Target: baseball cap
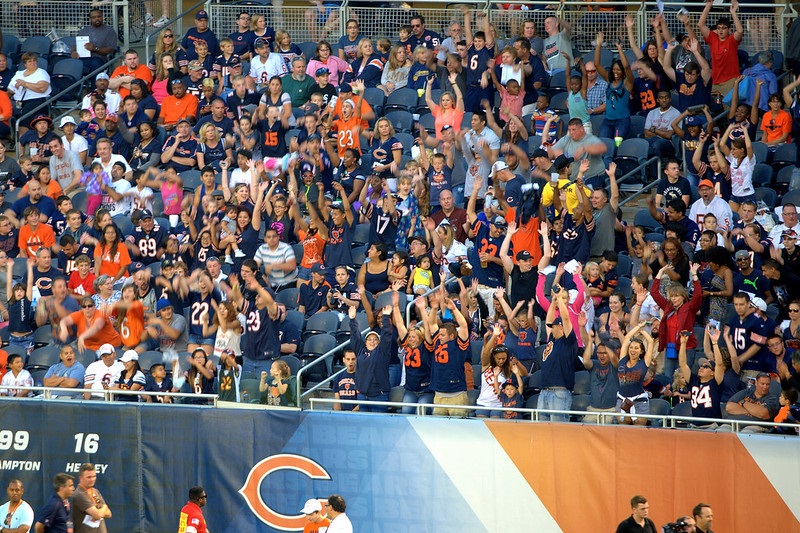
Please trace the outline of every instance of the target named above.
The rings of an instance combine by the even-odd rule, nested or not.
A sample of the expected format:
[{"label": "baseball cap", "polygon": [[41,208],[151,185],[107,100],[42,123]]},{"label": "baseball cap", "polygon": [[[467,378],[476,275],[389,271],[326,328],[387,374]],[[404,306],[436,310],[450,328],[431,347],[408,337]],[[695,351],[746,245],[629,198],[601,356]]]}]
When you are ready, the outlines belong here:
[{"label": "baseball cap", "polygon": [[499,172],[505,170],[509,168],[506,162],[502,160],[497,160],[492,166],[489,177],[493,177]]},{"label": "baseball cap", "polygon": [[686,38],[688,37],[688,34],[686,33],[678,33],[676,37],[676,41],[680,43]]},{"label": "baseball cap", "polygon": [[372,335],[376,336],[379,340],[380,339],[380,335],[376,332],[375,331],[371,331],[367,333],[365,337],[365,340],[371,336]]},{"label": "baseball cap", "polygon": [[257,38],[254,43],[254,47],[256,48],[260,48],[264,46],[268,46],[269,44],[268,40],[263,38]]},{"label": "baseball cap", "polygon": [[704,357],[702,357],[697,359],[698,367],[700,367],[708,363],[711,367],[713,370],[715,367],[715,361],[712,361]]},{"label": "baseball cap", "polygon": [[327,75],[331,74],[330,73],[329,69],[325,67],[321,67],[316,70],[315,73],[316,76]]},{"label": "baseball cap", "polygon": [[218,189],[216,190],[214,190],[211,194],[212,197],[223,197],[224,199],[224,192]]},{"label": "baseball cap", "polygon": [[343,93],[347,93],[352,92],[352,88],[350,84],[346,83],[342,83],[341,85],[340,83],[339,90],[340,94]]},{"label": "baseball cap", "polygon": [[756,296],[751,298],[750,305],[755,308],[765,313],[767,309],[767,303],[760,297]]},{"label": "baseball cap", "polygon": [[557,325],[563,325],[562,318],[560,317],[558,317],[553,320],[553,322],[548,326],[551,327]]},{"label": "baseball cap", "polygon": [[110,113],[106,115],[106,120],[109,120],[113,122],[118,122],[119,118],[117,114],[115,113]]},{"label": "baseball cap", "polygon": [[189,62],[188,66],[188,70],[194,70],[192,71],[202,70],[203,66],[199,60],[193,60]]},{"label": "baseball cap", "polygon": [[113,345],[107,343],[100,346],[96,353],[98,357],[98,358],[103,356],[104,355],[115,353],[116,351]]},{"label": "baseball cap", "polygon": [[413,242],[417,241],[427,246],[427,241],[423,238],[420,236],[416,235],[411,237],[408,239],[408,243],[410,246]]},{"label": "baseball cap", "polygon": [[570,165],[575,160],[571,157],[566,157],[563,153],[556,158],[554,162],[554,166],[556,171],[560,171]]},{"label": "baseball cap", "polygon": [[145,209],[141,211],[140,210],[139,219],[141,220],[149,218],[153,218],[153,214],[150,210],[146,209]]},{"label": "baseball cap", "polygon": [[701,121],[699,117],[698,116],[690,115],[691,116],[687,116],[684,120],[684,126],[699,126],[701,125]]},{"label": "baseball cap", "polygon": [[547,152],[543,149],[539,148],[534,151],[531,157],[535,159],[535,158],[540,157],[544,157],[549,159],[549,156]]},{"label": "baseball cap", "polygon": [[123,363],[131,361],[138,361],[139,359],[138,353],[134,350],[127,350],[123,355],[119,361]]},{"label": "baseball cap", "polygon": [[514,380],[510,379],[508,379],[503,383],[502,388],[504,388],[509,385],[512,386],[516,387],[516,384]]},{"label": "baseball cap", "polygon": [[307,139],[308,142],[315,140],[321,140],[321,136],[319,134],[315,133],[314,133],[310,135],[309,135]]},{"label": "baseball cap", "polygon": [[708,179],[704,179],[699,182],[698,187],[699,188],[706,187],[713,188],[714,186],[713,182]]},{"label": "baseball cap", "polygon": [[[173,307],[169,300],[165,298],[162,298],[158,300],[157,305],[157,312],[169,307]],[[163,269],[163,264],[162,267]]]},{"label": "baseball cap", "polygon": [[165,268],[174,267],[174,261],[170,259],[164,259],[161,264],[161,268],[163,269]]},{"label": "baseball cap", "polygon": [[516,257],[517,261],[524,260],[531,260],[532,258],[530,252],[526,250],[522,250],[516,254]]},{"label": "baseball cap", "polygon": [[208,14],[205,10],[201,10],[196,13],[195,18],[196,20],[205,19],[209,19]]},{"label": "baseball cap", "polygon": [[452,127],[452,126],[448,124],[446,124],[442,126],[441,131],[446,131],[453,128]]},{"label": "baseball cap", "polygon": [[176,78],[171,81],[171,83],[172,85],[183,84],[183,79],[181,78]]},{"label": "baseball cap", "polygon": [[506,228],[507,226],[507,222],[502,216],[498,215],[494,217],[490,223],[495,226],[499,228]]},{"label": "baseball cap", "polygon": [[797,239],[798,235],[795,231],[791,229],[787,229],[782,232],[781,237],[784,238],[789,237],[787,238]]},{"label": "baseball cap", "polygon": [[177,124],[186,123],[190,125],[191,125],[191,123],[188,118],[185,117],[180,119],[177,122]]},{"label": "baseball cap", "polygon": [[312,265],[311,270],[312,273],[320,274],[325,275],[327,271],[325,266],[320,263],[316,263]]},{"label": "baseball cap", "polygon": [[108,74],[104,72],[100,72],[102,73],[97,74],[95,79],[98,80],[110,80],[110,78]]},{"label": "baseball cap", "polygon": [[313,174],[314,172],[314,167],[312,163],[308,162],[303,162],[300,169],[301,175],[309,173]]},{"label": "baseball cap", "polygon": [[304,111],[304,116],[315,116],[317,111],[319,111],[319,107],[316,104],[310,103],[303,107]]},{"label": "baseball cap", "polygon": [[738,250],[735,255],[735,259],[740,259],[745,258],[749,259],[750,257],[749,253],[745,250]]},{"label": "baseball cap", "polygon": [[315,499],[310,499],[305,502],[304,506],[300,512],[304,514],[312,514],[315,512],[320,512],[322,509],[321,503]]},{"label": "baseball cap", "polygon": [[73,117],[69,116],[66,116],[61,119],[59,128],[62,128],[67,124],[77,125]]}]

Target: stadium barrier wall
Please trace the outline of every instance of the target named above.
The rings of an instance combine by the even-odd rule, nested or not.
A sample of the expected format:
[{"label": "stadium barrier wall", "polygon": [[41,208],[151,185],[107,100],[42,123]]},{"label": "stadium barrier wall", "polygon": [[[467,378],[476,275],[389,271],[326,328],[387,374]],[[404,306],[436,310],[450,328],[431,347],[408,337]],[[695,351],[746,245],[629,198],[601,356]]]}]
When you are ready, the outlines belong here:
[{"label": "stadium barrier wall", "polygon": [[114,514],[108,522],[108,532],[173,532],[190,487],[201,483],[210,497],[203,512],[213,533],[301,531],[306,518],[298,513],[307,499],[343,494],[356,532],[487,532],[532,530],[546,532],[613,531],[617,523],[630,514],[629,498],[639,493],[649,498],[652,518],[659,526],[689,512],[701,500],[714,508],[714,530],[732,533],[755,531],[800,532],[800,441],[796,437],[676,431],[641,428],[435,418],[240,408],[72,403],[54,401],[0,401],[0,465],[3,483],[16,476],[25,483],[25,499],[37,509],[50,494],[53,475],[65,471],[75,474],[81,462],[93,461],[99,470],[98,485]]}]

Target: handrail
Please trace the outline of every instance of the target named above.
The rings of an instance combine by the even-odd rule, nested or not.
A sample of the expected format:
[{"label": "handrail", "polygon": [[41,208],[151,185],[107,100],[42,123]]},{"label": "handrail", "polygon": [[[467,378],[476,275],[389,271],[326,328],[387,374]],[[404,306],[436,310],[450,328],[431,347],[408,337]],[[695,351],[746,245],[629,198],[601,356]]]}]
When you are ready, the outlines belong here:
[{"label": "handrail", "polygon": [[[29,397],[7,397],[4,399],[52,399],[54,393],[60,398],[71,398],[77,400],[84,400],[83,394],[88,393],[92,394],[94,398],[98,397],[93,395],[102,392],[93,389],[46,387],[42,386],[19,386],[15,385],[4,388],[12,390],[25,390],[35,392],[42,392],[42,395]],[[212,400],[212,405],[217,406],[218,400],[218,394],[207,394],[160,392],[152,392],[141,390],[137,391],[117,389],[107,389],[102,391],[103,397],[103,401],[115,401],[113,397],[117,395],[147,396],[156,397],[198,398]]]},{"label": "handrail", "polygon": [[[150,39],[175,22],[181,20],[184,16],[198,7],[207,3],[206,0],[200,0],[171,19],[161,27],[154,30],[148,34],[146,34],[144,38],[145,48],[145,61],[149,61],[150,53]],[[177,37],[174,42],[178,42]]]},{"label": "handrail", "polygon": [[539,421],[539,416],[545,414],[571,415],[582,416],[598,416],[602,420],[606,418],[642,418],[650,420],[660,420],[664,429],[684,429],[677,427],[676,423],[683,422],[694,425],[698,422],[705,424],[731,425],[734,432],[739,432],[743,427],[752,426],[769,427],[781,427],[798,429],[798,425],[790,423],[779,423],[768,421],[748,421],[733,419],[719,419],[684,416],[600,412],[595,411],[563,410],[524,408],[491,407],[472,405],[437,404],[429,403],[410,404],[401,402],[348,400],[327,398],[312,398],[310,401],[312,410],[315,403],[326,404],[343,404],[381,406],[390,407],[404,407],[413,406],[417,408],[417,414],[421,416],[429,416],[425,414],[428,409],[444,407],[469,411],[505,411],[531,414],[531,419],[521,419],[521,421]]},{"label": "handrail", "polygon": [[[37,115],[39,111],[45,108],[62,96],[67,94],[73,90],[76,86],[82,86],[85,81],[92,78],[118,60],[116,54],[114,57],[88,74],[71,84],[55,95],[52,95],[44,102],[35,107],[30,111],[15,119],[14,127],[14,131],[16,142],[19,143],[19,125],[28,119]],[[17,146],[18,153],[21,153],[21,147]]]},{"label": "handrail", "polygon": [[[655,162],[657,166],[657,175],[661,175],[661,170],[662,162],[660,157],[654,156],[640,164],[626,174],[617,180],[618,185],[633,175],[639,173],[641,169]],[[659,180],[656,179],[639,190],[629,197],[625,199],[618,204],[618,207],[621,207],[631,200],[644,192],[649,190],[657,184]]]},{"label": "handrail", "polygon": [[[298,406],[302,406],[301,399],[319,388],[324,384],[331,380],[337,375],[343,371],[344,369],[324,379],[304,393],[302,393],[302,381],[301,377],[305,370],[315,366],[325,361],[328,357],[332,358],[335,353],[350,345],[350,339],[339,345],[338,345],[324,354],[318,357],[307,365],[301,367],[298,371],[296,378],[296,384],[297,390]],[[371,330],[368,328],[360,332],[364,335]]]}]

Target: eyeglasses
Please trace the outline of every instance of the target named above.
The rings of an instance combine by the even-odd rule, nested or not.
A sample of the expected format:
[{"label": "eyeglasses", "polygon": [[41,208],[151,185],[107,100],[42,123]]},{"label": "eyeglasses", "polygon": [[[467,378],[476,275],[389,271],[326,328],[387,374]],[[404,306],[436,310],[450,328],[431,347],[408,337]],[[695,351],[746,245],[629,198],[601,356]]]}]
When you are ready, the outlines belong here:
[{"label": "eyeglasses", "polygon": [[163,35],[163,38],[174,38],[174,35],[172,34],[167,34]]},{"label": "eyeglasses", "polygon": [[598,71],[595,69],[586,69],[586,72],[589,73],[594,73]]},{"label": "eyeglasses", "polygon": [[796,308],[792,309],[794,308],[790,308],[789,307],[788,312],[792,313],[790,312],[800,312],[800,309]]},{"label": "eyeglasses", "polygon": [[710,364],[703,364],[698,368],[706,368],[710,369],[712,368]]},{"label": "eyeglasses", "polygon": [[84,304],[80,306],[85,309],[87,308],[91,308],[95,307],[95,304],[93,303],[86,303],[88,304]]},{"label": "eyeglasses", "polygon": [[782,212],[783,216],[797,216],[797,212],[786,212],[784,211]]},{"label": "eyeglasses", "polygon": [[411,27],[421,27],[421,24],[411,24]]}]

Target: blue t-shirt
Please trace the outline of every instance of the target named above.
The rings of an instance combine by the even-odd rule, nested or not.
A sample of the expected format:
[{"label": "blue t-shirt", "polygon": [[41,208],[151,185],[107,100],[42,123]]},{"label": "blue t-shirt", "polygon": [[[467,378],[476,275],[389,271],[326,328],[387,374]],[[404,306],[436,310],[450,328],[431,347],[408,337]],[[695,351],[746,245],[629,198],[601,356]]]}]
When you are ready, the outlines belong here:
[{"label": "blue t-shirt", "polygon": [[[346,400],[356,400],[357,398],[356,374],[345,371],[343,374],[334,379],[332,386],[333,393],[339,395],[339,399]],[[340,404],[341,411],[352,411],[356,404]]]},{"label": "blue t-shirt", "polygon": [[575,366],[578,356],[578,347],[575,332],[571,331],[568,336],[555,339],[551,336],[542,354],[541,380],[542,388],[555,387],[564,387],[571,391],[574,387],[575,377]]},{"label": "blue t-shirt", "polygon": [[48,533],[67,533],[73,530],[72,514],[66,507],[63,500],[55,493],[53,493],[42,508],[37,516],[36,521],[42,523]]}]

